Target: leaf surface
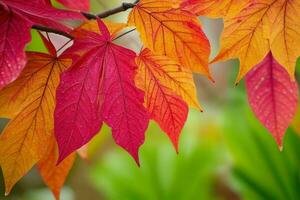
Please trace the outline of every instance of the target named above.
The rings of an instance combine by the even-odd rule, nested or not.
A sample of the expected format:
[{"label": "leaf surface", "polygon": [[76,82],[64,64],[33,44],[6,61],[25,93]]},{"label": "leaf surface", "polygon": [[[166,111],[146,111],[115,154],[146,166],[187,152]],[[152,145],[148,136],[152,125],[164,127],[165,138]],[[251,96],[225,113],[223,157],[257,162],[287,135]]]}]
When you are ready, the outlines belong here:
[{"label": "leaf surface", "polygon": [[0,44],[0,89],[17,78],[18,75],[25,65],[27,60],[26,61],[26,56],[24,50],[25,46],[31,39],[29,30],[31,26],[29,23],[17,14],[10,12],[5,12],[2,10],[0,10],[0,39],[1,37]]},{"label": "leaf surface", "polygon": [[296,82],[290,79],[290,77],[283,67],[278,63],[270,52],[264,59],[263,61],[256,66],[247,74],[246,79],[246,84],[249,102],[253,111],[257,117],[263,124],[272,134],[280,147],[282,146],[282,139],[284,135],[286,130],[291,122],[296,113],[297,109],[298,97],[298,86]]},{"label": "leaf surface", "polygon": [[187,10],[199,16],[207,16],[216,18],[234,16],[239,13],[239,12],[243,7],[249,0],[184,0],[181,5],[182,8]]},{"label": "leaf surface", "polygon": [[83,11],[89,11],[90,7],[90,3],[89,0],[75,0],[77,1],[71,0],[56,0],[61,3],[65,6],[72,9]]},{"label": "leaf surface", "polygon": [[55,92],[56,88],[59,83],[59,74],[70,64],[70,60],[55,55],[30,52],[27,54],[28,58],[28,63],[18,79],[3,89],[0,93],[1,111],[0,115],[11,119],[0,136],[0,164],[2,168],[4,176],[6,189],[6,194],[8,194],[16,182],[27,173],[30,168],[43,157],[47,152],[49,141],[53,137],[54,121],[53,116],[55,104]]},{"label": "leaf surface", "polygon": [[[81,58],[75,62],[71,68],[62,75],[62,81],[58,89],[57,105],[55,115],[55,124],[56,136],[59,146],[61,160],[69,154],[87,143],[99,130],[102,121],[106,122],[112,129],[112,133],[116,142],[130,153],[138,163],[138,151],[139,147],[144,141],[144,135],[148,125],[149,117],[147,112],[143,105],[144,93],[134,85],[134,79],[136,67],[134,61],[136,54],[129,50],[111,43],[111,36],[108,30],[102,21],[98,19],[98,24],[101,34],[89,31],[83,31],[82,36],[75,39],[74,44],[70,51],[74,53],[79,52]],[[82,56],[82,47],[85,47],[86,51]]]},{"label": "leaf surface", "polygon": [[128,20],[128,24],[131,26],[135,26],[139,32],[142,40],[145,46],[158,54],[167,56],[179,62],[179,63],[195,72],[203,74],[211,78],[208,66],[208,60],[210,53],[210,44],[203,31],[197,17],[189,12],[179,9],[179,3],[175,1],[155,0],[141,0],[133,9],[130,14]]}]

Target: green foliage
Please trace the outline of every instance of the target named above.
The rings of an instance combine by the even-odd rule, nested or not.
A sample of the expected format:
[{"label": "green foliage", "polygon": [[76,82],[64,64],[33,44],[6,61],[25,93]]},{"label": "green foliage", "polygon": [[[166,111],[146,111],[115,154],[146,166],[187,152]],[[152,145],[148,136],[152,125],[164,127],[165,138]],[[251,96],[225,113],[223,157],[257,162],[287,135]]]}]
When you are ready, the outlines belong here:
[{"label": "green foliage", "polygon": [[100,162],[96,164],[91,172],[91,180],[99,190],[103,190],[108,199],[125,199],[136,200],[141,199],[145,200],[160,199],[168,200],[177,199],[206,199],[218,199],[214,187],[222,170],[218,167],[226,165],[227,159],[226,154],[220,154],[224,149],[222,143],[222,138],[215,129],[219,127],[210,127],[210,133],[205,133],[201,132],[199,123],[195,123],[195,119],[199,119],[199,114],[192,112],[188,121],[188,125],[189,129],[185,128],[181,140],[181,146],[186,148],[181,148],[179,155],[176,155],[175,151],[168,140],[159,129],[152,123],[147,136],[151,138],[151,142],[147,142],[141,151],[141,168],[135,166],[131,158],[122,151],[113,149],[102,158]]},{"label": "green foliage", "polygon": [[[138,199],[148,200],[165,199],[179,200],[184,199],[244,199],[249,200],[272,199],[297,199],[300,195],[299,187],[300,183],[299,175],[300,159],[300,139],[293,130],[289,129],[284,139],[284,150],[280,152],[276,143],[272,137],[267,131],[257,120],[247,106],[247,100],[243,94],[243,85],[229,91],[232,104],[228,104],[219,112],[204,120],[202,114],[191,113],[182,137],[180,153],[176,155],[168,140],[162,134],[157,127],[152,124],[147,136],[151,138],[141,150],[141,168],[136,167],[130,157],[121,150],[111,150],[91,169],[91,180],[98,189],[104,193],[107,198],[112,200],[123,199],[133,200]],[[220,182],[224,184],[227,191],[219,190]],[[231,198],[226,195],[229,191],[233,195]]]},{"label": "green foliage", "polygon": [[[245,105],[244,109],[240,108],[238,109],[227,111],[227,116],[224,121],[225,127],[224,131],[227,146],[233,159],[233,168],[232,172],[239,186],[239,190],[244,198],[242,199],[299,199],[300,193],[299,189],[300,185],[299,173],[300,161],[300,151],[299,147],[300,143],[300,139],[293,130],[289,129],[284,139],[284,148],[281,153],[271,136],[257,121],[253,115]],[[244,104],[245,100],[240,102],[240,104]],[[241,121],[246,119],[247,123]],[[237,106],[240,106],[237,101]]]}]

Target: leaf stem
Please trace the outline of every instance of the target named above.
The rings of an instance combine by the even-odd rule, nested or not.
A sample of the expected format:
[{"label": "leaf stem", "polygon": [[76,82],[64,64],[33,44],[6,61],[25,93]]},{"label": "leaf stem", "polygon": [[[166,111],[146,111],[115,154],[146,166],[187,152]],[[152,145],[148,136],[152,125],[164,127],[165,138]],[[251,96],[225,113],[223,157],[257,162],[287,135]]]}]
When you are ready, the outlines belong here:
[{"label": "leaf stem", "polygon": [[136,30],[136,28],[135,28],[133,29],[132,29],[123,33],[112,40],[114,41],[132,32]]}]

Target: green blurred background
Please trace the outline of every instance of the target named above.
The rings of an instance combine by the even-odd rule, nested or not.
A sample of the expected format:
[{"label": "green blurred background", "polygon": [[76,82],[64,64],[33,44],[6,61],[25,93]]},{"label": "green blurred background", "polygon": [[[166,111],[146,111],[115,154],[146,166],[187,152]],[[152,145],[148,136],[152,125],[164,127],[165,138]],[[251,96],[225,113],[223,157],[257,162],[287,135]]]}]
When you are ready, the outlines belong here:
[{"label": "green blurred background", "polygon": [[[140,169],[126,152],[115,145],[112,139],[110,129],[106,126],[91,142],[88,150],[89,156],[88,160],[77,159],[61,195],[61,200],[188,200],[237,200],[241,199],[254,200],[258,199],[277,200],[300,200],[300,147],[299,128],[300,118],[296,119],[284,138],[284,148],[281,153],[272,137],[254,116],[249,107],[244,84],[233,86],[238,69],[238,61],[231,61],[211,66],[216,83],[212,83],[203,77],[195,75],[195,80],[198,90],[199,99],[204,109],[204,114],[194,110],[190,110],[188,121],[183,129],[180,144],[180,151],[177,155],[167,137],[155,123],[151,123],[146,134],[146,142],[140,150],[141,165]],[[15,186],[10,196],[4,197],[3,177],[0,177],[0,200],[52,200],[53,196],[43,183],[35,168]],[[222,20],[216,20],[201,18],[204,29],[212,44],[212,58],[219,51],[219,40],[223,25]],[[120,0],[92,0],[91,11],[96,13],[121,4]],[[118,40],[119,44],[135,49],[140,49],[137,32]],[[33,39],[27,49],[44,52],[45,50],[36,32],[32,31]],[[113,21],[126,22],[127,12],[110,17]],[[0,125],[2,130],[8,120],[2,119]],[[60,7],[59,3],[54,5]]]}]

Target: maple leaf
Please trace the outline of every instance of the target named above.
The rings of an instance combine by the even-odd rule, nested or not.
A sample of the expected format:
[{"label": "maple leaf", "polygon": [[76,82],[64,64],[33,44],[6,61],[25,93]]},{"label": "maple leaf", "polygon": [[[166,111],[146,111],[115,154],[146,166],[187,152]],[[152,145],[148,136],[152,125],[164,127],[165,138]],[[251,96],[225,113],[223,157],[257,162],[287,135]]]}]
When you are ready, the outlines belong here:
[{"label": "maple leaf", "polygon": [[188,107],[187,102],[192,106],[196,108],[200,108],[199,104],[197,100],[195,87],[191,71],[182,67],[176,62],[165,56],[154,55],[149,49],[144,49],[136,60],[137,65],[139,66],[137,75],[135,80],[137,86],[141,89],[145,91],[145,106],[151,114],[153,119],[158,122],[162,129],[168,134],[176,149],[178,152],[178,142],[182,127],[183,127],[188,115]]},{"label": "maple leaf", "polygon": [[300,16],[299,12],[300,8],[300,4],[299,1],[280,0],[263,0],[265,1],[252,0],[243,8],[239,14],[225,19],[225,28],[222,37],[222,46],[221,51],[217,57],[212,62],[220,61],[238,57],[240,60],[240,70],[237,81],[241,80],[244,76],[248,72],[265,57],[270,50],[275,58],[289,73],[291,78],[294,78],[296,60],[300,54],[300,47],[294,43],[300,43],[300,26],[298,26],[297,20]]},{"label": "maple leaf", "polygon": [[72,9],[83,11],[89,11],[90,7],[90,3],[89,0],[75,0],[77,1],[71,0],[56,0],[61,3],[65,6]]},{"label": "maple leaf", "polygon": [[51,140],[51,144],[49,146],[48,155],[46,155],[43,159],[38,162],[38,167],[40,174],[42,177],[45,183],[52,191],[56,199],[59,200],[60,195],[60,191],[63,185],[70,170],[73,165],[76,155],[75,153],[71,154],[58,165],[57,166],[58,152],[57,146],[54,136]]},{"label": "maple leaf", "polygon": [[184,0],[181,5],[181,9],[185,9],[199,16],[207,16],[215,18],[226,17],[234,16],[239,13],[239,12],[247,2],[251,1],[249,0]]},{"label": "maple leaf", "polygon": [[[112,43],[111,35],[102,21],[98,20],[99,29],[102,34],[94,32],[82,30],[84,34],[80,37],[75,38],[74,44],[69,51],[74,53],[78,52],[81,56],[72,66],[69,70],[62,74],[62,80],[57,92],[57,104],[55,114],[55,131],[60,153],[59,161],[88,142],[100,129],[102,121],[106,122],[112,129],[113,136],[116,142],[130,153],[138,163],[138,148],[144,141],[144,133],[147,128],[149,119],[147,111],[143,106],[144,93],[134,86],[134,79],[136,67],[134,61],[136,54],[132,51],[116,45]],[[83,46],[86,52],[81,54]]]},{"label": "maple leaf", "polygon": [[272,134],[281,149],[282,146],[282,139],[297,110],[298,96],[298,86],[296,82],[291,80],[288,74],[284,69],[275,59],[270,52],[264,59],[263,61],[256,66],[247,74],[246,79],[246,84],[249,102],[253,111],[257,117]]},{"label": "maple leaf", "polygon": [[[56,54],[51,54],[53,46],[47,54],[31,52],[27,53],[28,63],[18,79],[4,88],[0,93],[0,105],[2,105],[0,111],[0,116],[10,118],[9,122],[0,136],[0,164],[4,175],[6,190],[6,195],[10,192],[13,186],[21,177],[25,175],[32,166],[47,154],[48,147],[51,137],[53,137],[54,121],[53,116],[55,104],[55,92],[59,82],[59,75],[67,66],[71,64],[71,60],[65,58],[61,56],[57,58]],[[46,46],[50,46],[49,42]]]},{"label": "maple leaf", "polygon": [[24,51],[25,45],[31,40],[30,35],[30,30],[33,25],[41,25],[69,32],[70,28],[67,27],[55,21],[55,20],[72,19],[83,19],[82,15],[79,13],[68,11],[60,10],[53,8],[48,4],[41,0],[30,1],[16,0],[0,0],[0,35],[1,39],[0,44],[0,89],[17,78],[17,77],[24,67],[26,63],[26,57]]},{"label": "maple leaf", "polygon": [[210,46],[209,42],[201,28],[200,22],[196,16],[187,11],[181,10],[179,7],[179,1],[153,0],[141,0],[132,10],[128,19],[128,24],[131,26],[135,26],[139,32],[142,40],[145,46],[155,52],[161,55],[165,55],[179,62],[185,67],[189,68],[193,71],[203,74],[211,78],[208,66],[208,60],[210,53]]}]

